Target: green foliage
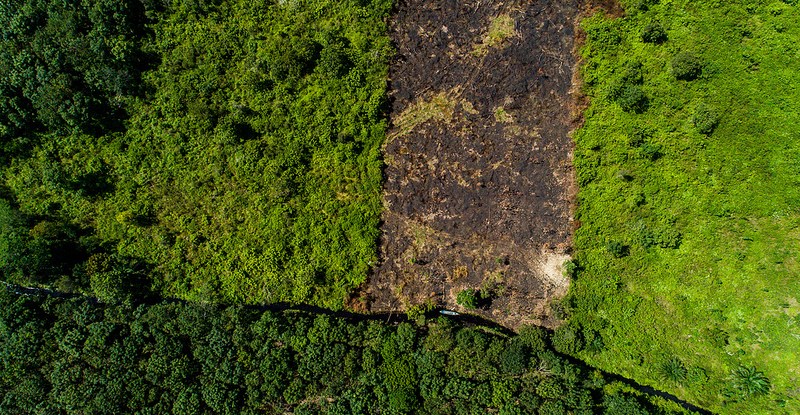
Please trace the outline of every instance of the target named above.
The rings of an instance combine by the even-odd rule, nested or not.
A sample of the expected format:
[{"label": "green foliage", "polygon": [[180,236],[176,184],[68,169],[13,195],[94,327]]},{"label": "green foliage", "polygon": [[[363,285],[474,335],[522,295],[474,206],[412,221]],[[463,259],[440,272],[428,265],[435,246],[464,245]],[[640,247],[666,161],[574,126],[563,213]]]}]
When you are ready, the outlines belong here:
[{"label": "green foliage", "polygon": [[578,264],[573,260],[567,260],[563,265],[563,273],[565,277],[572,279],[576,277],[579,270]]},{"label": "green foliage", "polygon": [[[295,311],[265,312],[239,307],[226,308],[182,302],[140,305],[100,303],[12,294],[0,288],[0,354],[4,370],[0,371],[0,412],[12,414],[62,413],[67,414],[104,413],[246,414],[265,413],[325,414],[336,415],[390,413],[437,415],[483,413],[522,414],[544,408],[545,413],[591,413],[607,404],[612,393],[614,401],[637,400],[587,369],[557,356],[544,345],[548,334],[539,328],[524,329],[524,337],[490,336],[478,329],[454,326],[444,320],[432,321],[428,329],[407,324],[387,325],[381,322],[359,322]],[[459,342],[431,340],[434,331],[448,326]],[[548,372],[540,365],[527,365],[546,354]],[[644,400],[638,407],[656,410],[654,406]],[[665,410],[664,415],[684,412]]]},{"label": "green foliage", "polygon": [[553,346],[558,352],[570,355],[574,355],[584,348],[583,339],[579,328],[572,324],[568,323],[557,328],[553,334],[552,341]]},{"label": "green foliage", "polygon": [[652,161],[654,161],[661,157],[662,146],[657,144],[645,143],[639,147],[639,153],[642,158]]},{"label": "green foliage", "polygon": [[617,102],[623,110],[627,112],[640,113],[646,111],[649,103],[648,99],[641,86],[643,82],[642,65],[638,62],[628,62],[622,69],[618,78],[611,85],[609,94],[610,98]]},{"label": "green foliage", "polygon": [[[303,302],[340,309],[351,290],[362,283],[376,260],[382,167],[380,146],[385,135],[386,80],[391,49],[385,22],[392,6],[389,0],[301,2],[255,2],[227,0],[202,4],[97,0],[66,2],[51,0],[14,0],[1,10],[3,41],[0,48],[0,162],[6,192],[22,215],[58,225],[65,231],[56,238],[35,238],[22,231],[6,234],[11,248],[6,277],[85,292],[95,291],[106,300],[123,295],[112,288],[126,276],[112,271],[78,276],[88,256],[106,252],[138,264],[149,264],[147,280],[135,282],[170,298],[234,303]],[[87,251],[59,265],[62,248],[71,246]],[[204,391],[223,397],[225,391]]]},{"label": "green foliage", "polygon": [[692,117],[692,122],[696,129],[701,134],[708,135],[712,133],[719,123],[719,115],[714,110],[703,104],[701,104],[696,107]]},{"label": "green foliage", "polygon": [[739,366],[731,372],[732,381],[732,385],[736,392],[742,397],[747,397],[753,395],[764,395],[769,393],[771,386],[769,379],[761,372],[752,367]]},{"label": "green foliage", "polygon": [[617,102],[623,110],[627,112],[642,113],[647,109],[648,103],[648,99],[641,87],[637,85],[626,85],[620,90]]},{"label": "green foliage", "polygon": [[673,76],[678,79],[681,80],[689,81],[697,79],[703,72],[704,63],[700,57],[692,52],[683,51],[676,54],[671,61],[671,68]]},{"label": "green foliage", "polygon": [[[580,277],[572,280],[568,297],[570,320],[580,327],[586,346],[577,355],[594,365],[669,392],[720,414],[800,413],[799,401],[789,398],[797,383],[787,372],[800,345],[794,298],[800,298],[800,287],[785,282],[800,273],[794,252],[786,247],[796,246],[800,216],[800,168],[800,139],[789,131],[800,131],[800,99],[793,87],[800,84],[800,62],[794,58],[800,44],[800,7],[783,2],[730,1],[713,3],[682,0],[654,3],[640,9],[637,0],[625,0],[625,16],[617,19],[596,15],[580,23],[588,30],[586,44],[582,51],[584,88],[591,101],[583,127],[576,132],[575,166],[580,189],[575,217],[582,225],[575,233],[575,259],[581,266]],[[733,385],[730,368],[736,368],[744,357],[770,380],[769,394],[743,396]],[[624,85],[638,85],[648,95],[648,109],[640,113],[623,110],[617,100]],[[653,22],[660,22],[667,37],[660,43],[650,43],[643,35]],[[664,381],[665,361],[656,356],[676,359],[670,370],[681,381]],[[602,347],[592,347],[590,339],[602,339]],[[620,246],[628,245],[627,256],[620,257]]]},{"label": "green foliage", "polygon": [[0,140],[20,143],[19,136],[38,130],[64,132],[74,130],[101,132],[113,127],[116,118],[124,114],[120,107],[125,98],[136,93],[141,64],[137,61],[142,54],[140,41],[145,29],[145,10],[138,1],[119,1],[93,0],[82,2],[69,2],[12,0],[5,3],[0,14],[0,27],[2,31],[3,52],[0,56],[0,67],[4,68],[0,81],[0,101],[4,110],[0,116]]},{"label": "green foliage", "polygon": [[622,258],[629,255],[629,247],[620,241],[612,240],[607,243],[606,247],[609,253],[615,258]]},{"label": "green foliage", "polygon": [[477,290],[471,289],[464,289],[457,294],[456,303],[468,309],[476,309],[478,305],[478,294]]},{"label": "green foliage", "polygon": [[412,306],[405,312],[410,320],[416,322],[420,324],[425,324],[425,314],[435,309],[435,305],[433,301],[429,301],[422,304]]},{"label": "green foliage", "polygon": [[687,370],[681,361],[674,357],[669,359],[668,359],[662,364],[660,368],[663,379],[677,383],[681,383],[686,380],[687,374]]},{"label": "green foliage", "polygon": [[659,44],[665,42],[667,39],[667,33],[663,26],[658,22],[651,22],[645,26],[642,32],[641,37],[642,41],[646,43],[650,43]]}]

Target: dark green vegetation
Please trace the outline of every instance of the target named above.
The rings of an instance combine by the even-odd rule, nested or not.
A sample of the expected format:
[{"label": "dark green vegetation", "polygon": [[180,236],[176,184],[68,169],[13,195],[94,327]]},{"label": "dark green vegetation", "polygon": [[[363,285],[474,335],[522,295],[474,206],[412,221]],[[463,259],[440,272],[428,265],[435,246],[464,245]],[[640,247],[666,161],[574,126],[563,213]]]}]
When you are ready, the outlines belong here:
[{"label": "dark green vegetation", "polygon": [[0,4],[0,271],[8,282],[93,293],[106,300],[131,295],[129,287],[184,299],[252,303],[285,301],[314,303],[340,309],[349,291],[364,281],[370,264],[376,259],[381,171],[379,147],[385,134],[385,86],[390,49],[385,22],[392,4],[389,0],[168,2],[128,0],[91,0],[79,1],[11,0]]},{"label": "dark green vegetation", "polygon": [[292,412],[296,414],[517,414],[675,414],[683,412],[654,398],[635,393],[626,386],[606,380],[600,372],[568,362],[551,350],[546,332],[533,327],[512,338],[489,334],[479,328],[462,328],[442,318],[419,328],[406,322],[393,327],[380,322],[352,322],[325,315],[311,316],[301,312],[262,312],[239,307],[222,308],[192,304],[170,303],[132,308],[97,305],[78,299],[67,300],[14,295],[0,288],[0,412],[10,414],[267,414]]},{"label": "dark green vegetation", "polygon": [[797,358],[800,350],[800,250],[800,79],[800,7],[793,1],[623,1],[628,16],[614,20],[598,14],[582,22],[588,36],[583,50],[583,76],[592,104],[586,114],[586,125],[577,132],[576,166],[580,188],[577,217],[583,225],[576,233],[575,278],[564,307],[571,313],[570,323],[559,330],[560,349],[598,366],[665,390],[719,413],[799,414]]}]

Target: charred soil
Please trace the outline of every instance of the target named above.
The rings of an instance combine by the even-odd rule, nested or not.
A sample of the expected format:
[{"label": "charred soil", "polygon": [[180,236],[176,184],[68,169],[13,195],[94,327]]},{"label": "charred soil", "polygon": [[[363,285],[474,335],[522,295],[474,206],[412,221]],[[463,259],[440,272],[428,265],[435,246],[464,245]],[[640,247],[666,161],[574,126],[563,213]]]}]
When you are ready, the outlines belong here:
[{"label": "charred soil", "polygon": [[411,0],[399,2],[390,32],[398,52],[390,70],[392,126],[383,151],[386,163],[381,254],[382,259],[360,294],[363,305],[373,312],[407,309],[413,305],[428,304],[466,311],[455,302],[459,291],[475,288],[484,297],[475,313],[513,328],[530,323],[553,327],[558,321],[549,304],[566,293],[569,280],[562,275],[562,265],[569,257],[573,228],[572,208],[575,192],[570,133],[580,120],[573,91],[575,24],[581,6],[578,0],[516,1]]}]

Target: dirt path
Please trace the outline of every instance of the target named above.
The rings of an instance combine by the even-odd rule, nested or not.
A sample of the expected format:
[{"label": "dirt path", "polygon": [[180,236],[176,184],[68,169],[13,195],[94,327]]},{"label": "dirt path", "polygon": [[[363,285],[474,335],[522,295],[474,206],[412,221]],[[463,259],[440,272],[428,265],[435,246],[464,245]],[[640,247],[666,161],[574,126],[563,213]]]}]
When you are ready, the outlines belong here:
[{"label": "dirt path", "polygon": [[568,257],[573,226],[571,207],[575,192],[569,134],[575,122],[571,92],[574,66],[574,22],[578,13],[578,0],[516,1],[494,2],[483,0],[400,0],[391,33],[399,53],[390,71],[393,124],[384,149],[386,163],[384,197],[385,209],[381,250],[382,261],[361,293],[362,302],[372,311],[400,310],[427,302],[459,310],[454,301],[459,291],[470,287],[492,295],[477,313],[512,328],[528,322],[552,327],[557,321],[550,312],[549,300],[565,295],[569,281],[562,276],[561,266]]}]

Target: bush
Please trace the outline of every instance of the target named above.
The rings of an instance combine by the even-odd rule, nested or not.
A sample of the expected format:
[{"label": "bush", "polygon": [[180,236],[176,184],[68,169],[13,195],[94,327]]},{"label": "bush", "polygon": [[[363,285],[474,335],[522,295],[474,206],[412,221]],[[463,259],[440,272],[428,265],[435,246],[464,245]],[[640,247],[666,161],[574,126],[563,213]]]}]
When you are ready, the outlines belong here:
[{"label": "bush", "polygon": [[660,368],[660,374],[662,379],[670,381],[677,383],[681,383],[686,379],[687,375],[687,370],[681,361],[674,357],[669,359],[662,364]]},{"label": "bush", "polygon": [[429,301],[425,303],[411,306],[407,309],[406,313],[410,321],[416,322],[419,324],[425,324],[425,314],[431,311],[435,308],[433,303]]},{"label": "bush", "polygon": [[619,95],[616,99],[616,101],[625,112],[642,113],[647,109],[649,103],[648,98],[642,89],[639,85],[625,85],[620,91]]},{"label": "bush", "polygon": [[671,63],[672,73],[677,79],[689,81],[696,79],[702,74],[704,64],[701,58],[693,53],[689,52],[681,52],[676,54]]},{"label": "bush", "polygon": [[476,309],[478,304],[478,300],[477,291],[473,289],[465,289],[458,293],[456,300],[457,303],[465,308],[470,309]]},{"label": "bush", "polygon": [[649,10],[650,7],[655,5],[659,3],[659,0],[639,0],[636,4],[636,8],[640,11],[645,11]]},{"label": "bush", "polygon": [[754,395],[763,395],[768,393],[771,388],[771,384],[768,378],[761,372],[757,371],[755,367],[745,367],[741,366],[732,371],[733,384],[733,388],[743,397]]},{"label": "bush", "polygon": [[574,260],[567,260],[563,265],[563,275],[568,278],[573,279],[577,276],[579,266],[577,264]]},{"label": "bush", "polygon": [[641,87],[644,79],[642,71],[642,64],[639,62],[632,61],[627,63],[620,69],[618,77],[609,84],[609,98],[618,103],[624,111],[640,113],[647,109],[648,104],[648,100]]},{"label": "bush", "polygon": [[657,22],[651,22],[644,28],[641,37],[642,41],[646,43],[651,43],[658,44],[662,43],[667,40],[667,34],[665,30],[661,24]]},{"label": "bush", "polygon": [[604,350],[605,346],[603,339],[600,333],[595,330],[591,329],[585,329],[584,332],[584,337],[585,349],[590,352],[594,353],[598,353]]},{"label": "bush", "polygon": [[639,147],[652,137],[653,133],[651,129],[647,127],[643,127],[636,124],[630,131],[628,135],[628,142],[631,147]]},{"label": "bush", "polygon": [[517,340],[522,343],[530,349],[532,353],[537,353],[546,349],[546,345],[545,341],[546,333],[541,327],[535,326],[524,326],[518,331]]},{"label": "bush", "polygon": [[643,158],[652,161],[654,161],[661,157],[662,153],[661,152],[661,146],[656,144],[645,143],[639,147],[639,155]]},{"label": "bush", "polygon": [[556,329],[552,337],[552,342],[553,346],[558,352],[571,355],[575,354],[583,348],[583,340],[579,331],[573,324],[566,324]]},{"label": "bush", "polygon": [[629,255],[629,247],[626,245],[618,241],[612,241],[607,244],[607,250],[611,253],[613,257],[617,258],[621,258]]},{"label": "bush", "polygon": [[710,135],[716,128],[719,122],[719,115],[712,109],[703,104],[701,104],[696,108],[692,117],[692,122],[698,132],[705,135]]}]

